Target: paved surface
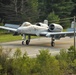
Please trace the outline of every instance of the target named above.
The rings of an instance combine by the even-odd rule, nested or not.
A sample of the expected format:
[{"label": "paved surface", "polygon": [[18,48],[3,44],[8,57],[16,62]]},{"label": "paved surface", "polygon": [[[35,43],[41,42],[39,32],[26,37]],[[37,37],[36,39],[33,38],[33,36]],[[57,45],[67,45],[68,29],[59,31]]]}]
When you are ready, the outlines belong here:
[{"label": "paved surface", "polygon": [[38,54],[39,54],[39,50],[44,49],[48,49],[50,51],[52,55],[59,53],[60,50],[63,49],[68,49],[72,44],[73,46],[74,38],[70,38],[68,37],[62,38],[59,40],[55,40],[55,47],[51,47],[50,44],[51,39],[49,38],[45,38],[41,37],[43,38],[31,39],[31,40],[29,45],[27,46],[28,45],[23,45],[22,46],[21,41],[17,41],[2,43],[0,43],[0,47],[1,45],[4,49],[4,51],[7,50],[12,49],[10,53],[10,56],[12,56],[16,49],[19,48],[21,49],[22,53],[27,52],[28,56],[34,57],[35,56]]}]

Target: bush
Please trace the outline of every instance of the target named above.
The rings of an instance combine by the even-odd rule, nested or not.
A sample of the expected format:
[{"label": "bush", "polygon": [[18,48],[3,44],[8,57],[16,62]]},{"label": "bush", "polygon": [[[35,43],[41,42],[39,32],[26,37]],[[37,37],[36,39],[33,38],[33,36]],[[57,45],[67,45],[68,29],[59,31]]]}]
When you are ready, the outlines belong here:
[{"label": "bush", "polygon": [[60,75],[60,73],[59,62],[54,58],[56,57],[51,56],[51,55],[48,50],[41,50],[40,53],[40,55],[37,55],[37,64],[39,64],[39,66],[38,66],[40,70],[39,73],[39,75],[41,74],[42,75]]},{"label": "bush", "polygon": [[59,20],[61,19],[57,16],[59,15],[57,15],[53,12],[49,14],[47,18],[50,24],[51,23],[60,23]]},{"label": "bush", "polygon": [[8,60],[8,55],[10,51],[8,51],[5,53],[4,54],[3,49],[4,48],[0,47],[0,75],[69,75],[69,73],[76,74],[76,60],[75,56],[73,60],[71,59],[72,54],[71,52],[70,56],[68,52],[71,48],[72,50],[73,48],[74,47],[70,47],[70,49],[69,48],[67,52],[65,49],[63,49],[61,50],[59,55],[53,56],[52,57],[50,52],[49,54],[49,50],[42,50],[38,51],[41,53],[35,58],[32,58],[28,57],[27,53],[26,52],[22,55],[20,48],[19,50],[18,48],[14,54],[13,58],[9,58]]},{"label": "bush", "polygon": [[0,22],[0,26],[3,26],[5,24],[1,23]]}]

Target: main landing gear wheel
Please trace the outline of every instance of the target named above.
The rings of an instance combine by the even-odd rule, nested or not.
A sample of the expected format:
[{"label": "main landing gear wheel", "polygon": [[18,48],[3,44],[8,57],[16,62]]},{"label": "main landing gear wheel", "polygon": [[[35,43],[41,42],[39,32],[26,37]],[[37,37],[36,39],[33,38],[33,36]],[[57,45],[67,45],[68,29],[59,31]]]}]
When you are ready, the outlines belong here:
[{"label": "main landing gear wheel", "polygon": [[55,45],[54,41],[55,41],[54,37],[52,37],[51,42],[51,46],[54,47]]},{"label": "main landing gear wheel", "polygon": [[24,45],[24,41],[22,41],[22,45]]},{"label": "main landing gear wheel", "polygon": [[[29,45],[29,42],[31,41],[27,40],[26,41],[26,45]],[[22,45],[24,45],[25,41],[22,41]]]},{"label": "main landing gear wheel", "polygon": [[55,45],[55,43],[53,42],[51,42],[51,46],[54,47]]},{"label": "main landing gear wheel", "polygon": [[26,41],[26,45],[29,45],[29,42],[31,41],[27,40]]}]

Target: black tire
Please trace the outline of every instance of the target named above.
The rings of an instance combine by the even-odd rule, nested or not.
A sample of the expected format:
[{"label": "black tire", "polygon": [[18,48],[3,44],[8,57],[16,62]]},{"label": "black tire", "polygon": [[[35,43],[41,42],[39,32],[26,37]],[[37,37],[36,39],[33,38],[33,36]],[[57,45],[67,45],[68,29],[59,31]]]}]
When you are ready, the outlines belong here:
[{"label": "black tire", "polygon": [[55,43],[53,42],[51,42],[51,46],[54,47],[55,45]]},{"label": "black tire", "polygon": [[29,40],[26,40],[26,45],[29,45]]},{"label": "black tire", "polygon": [[24,41],[22,41],[22,45],[24,45]]}]

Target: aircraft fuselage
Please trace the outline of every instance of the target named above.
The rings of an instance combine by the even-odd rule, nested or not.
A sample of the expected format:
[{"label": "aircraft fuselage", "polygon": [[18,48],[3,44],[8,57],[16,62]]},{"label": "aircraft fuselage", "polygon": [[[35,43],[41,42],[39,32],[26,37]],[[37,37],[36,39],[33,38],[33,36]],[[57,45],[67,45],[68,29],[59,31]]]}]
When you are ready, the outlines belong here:
[{"label": "aircraft fuselage", "polygon": [[43,27],[34,25],[30,25],[32,26],[20,27],[19,26],[18,30],[19,33],[28,34],[36,34],[40,32],[43,32],[48,30],[48,27]]}]

